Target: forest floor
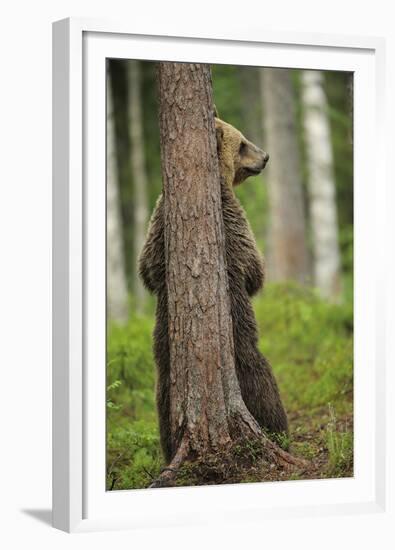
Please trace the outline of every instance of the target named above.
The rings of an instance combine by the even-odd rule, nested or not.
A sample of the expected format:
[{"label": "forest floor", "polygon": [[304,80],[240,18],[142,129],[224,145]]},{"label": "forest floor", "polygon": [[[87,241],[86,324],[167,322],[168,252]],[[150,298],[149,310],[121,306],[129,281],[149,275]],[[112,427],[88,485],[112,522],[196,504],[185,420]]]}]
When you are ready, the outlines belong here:
[{"label": "forest floor", "polygon": [[290,414],[290,432],[291,442],[289,451],[293,456],[305,459],[305,464],[302,468],[287,470],[268,463],[260,457],[260,448],[254,445],[232,449],[227,455],[218,455],[205,459],[198,463],[186,464],[180,469],[176,482],[177,486],[245,483],[349,477],[353,476],[352,429],[353,417],[348,413],[338,418],[334,417],[333,410],[323,408],[308,414]]},{"label": "forest floor", "polygon": [[[310,290],[292,285],[271,285],[254,303],[261,338],[259,344],[261,351],[270,359],[289,418],[289,453],[306,460],[306,466],[298,470],[286,471],[267,464],[255,448],[232,449],[227,457],[218,457],[191,467],[187,463],[177,478],[177,485],[190,485],[353,477],[353,363],[352,306],[349,302],[341,305],[329,304],[321,300]],[[152,337],[153,318],[134,319],[125,327],[110,327],[108,344],[107,441],[107,490],[117,490],[148,487],[158,476],[163,466],[158,434],[154,396],[155,370],[152,355]]]},{"label": "forest floor", "polygon": [[[309,460],[309,468],[300,474],[300,478],[307,479],[353,477],[353,415],[349,412],[336,418],[328,407],[323,407],[316,411],[314,415],[293,413],[290,417],[290,428],[292,435],[291,453]],[[299,478],[297,473],[295,479]]]}]

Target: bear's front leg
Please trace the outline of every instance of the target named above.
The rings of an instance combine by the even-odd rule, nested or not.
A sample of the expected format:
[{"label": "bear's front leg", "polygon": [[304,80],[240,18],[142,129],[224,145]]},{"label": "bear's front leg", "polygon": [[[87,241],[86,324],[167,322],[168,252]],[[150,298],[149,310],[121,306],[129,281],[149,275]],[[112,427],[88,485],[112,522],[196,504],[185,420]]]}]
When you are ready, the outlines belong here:
[{"label": "bear's front leg", "polygon": [[166,284],[165,271],[164,227],[164,203],[163,196],[160,195],[150,221],[148,235],[139,258],[139,273],[147,289],[152,293],[158,294]]},{"label": "bear's front leg", "polygon": [[248,295],[251,296],[255,295],[263,286],[264,282],[264,263],[263,259],[259,253],[255,248],[248,251],[246,264],[245,277],[245,285]]}]

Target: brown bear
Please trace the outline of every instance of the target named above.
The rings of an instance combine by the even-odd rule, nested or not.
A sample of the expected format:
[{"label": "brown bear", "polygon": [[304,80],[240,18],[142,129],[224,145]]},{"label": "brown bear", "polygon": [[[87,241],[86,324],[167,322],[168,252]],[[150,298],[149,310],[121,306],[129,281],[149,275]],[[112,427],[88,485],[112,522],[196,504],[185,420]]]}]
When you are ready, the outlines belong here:
[{"label": "brown bear", "polygon": [[[269,158],[267,154],[246,139],[237,129],[216,117],[217,148],[221,180],[221,190],[227,265],[233,325],[236,370],[243,399],[250,412],[268,434],[288,434],[287,418],[270,365],[258,350],[258,338],[256,322],[250,299],[264,284],[264,265],[244,212],[234,193],[233,186],[240,184],[251,175],[259,174],[265,166]],[[146,287],[157,296],[156,323],[154,334],[154,353],[158,370],[157,391],[157,399],[161,444],[166,462],[170,462],[173,455],[170,433],[170,406],[169,402],[170,366],[168,331],[167,293],[166,284],[164,234],[164,199],[160,195],[150,222],[147,238],[139,260],[139,272]]]}]

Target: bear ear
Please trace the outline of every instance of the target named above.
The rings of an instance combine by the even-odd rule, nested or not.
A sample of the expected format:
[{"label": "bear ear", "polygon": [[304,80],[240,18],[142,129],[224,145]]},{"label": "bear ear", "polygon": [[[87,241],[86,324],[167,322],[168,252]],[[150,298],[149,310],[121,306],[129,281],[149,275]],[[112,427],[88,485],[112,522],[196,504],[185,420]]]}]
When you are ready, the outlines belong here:
[{"label": "bear ear", "polygon": [[218,112],[215,103],[213,106],[214,116],[215,118],[219,118]]}]

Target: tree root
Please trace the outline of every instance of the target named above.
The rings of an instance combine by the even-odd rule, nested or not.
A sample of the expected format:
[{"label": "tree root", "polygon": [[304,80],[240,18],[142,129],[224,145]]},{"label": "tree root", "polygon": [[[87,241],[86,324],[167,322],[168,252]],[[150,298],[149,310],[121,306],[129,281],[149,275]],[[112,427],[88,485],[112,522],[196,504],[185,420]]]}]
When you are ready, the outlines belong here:
[{"label": "tree root", "polygon": [[305,468],[309,467],[309,462],[306,460],[295,456],[277,446],[276,447],[275,451],[276,457],[276,461],[278,465],[286,469],[297,468]]},{"label": "tree root", "polygon": [[180,466],[185,462],[188,456],[189,452],[189,446],[188,442],[184,439],[181,443],[178,449],[176,454],[170,463],[167,467],[163,468],[158,478],[150,484],[149,488],[158,488],[169,487],[174,486]]},{"label": "tree root", "polygon": [[[175,486],[180,472],[185,482],[185,467],[188,461],[188,471],[192,477],[189,484],[194,485],[206,484],[204,480],[210,477],[210,483],[220,484],[227,483],[228,475],[233,478],[232,472],[233,468],[240,476],[240,470],[248,472],[249,468],[262,460],[269,470],[273,468],[279,471],[291,473],[296,469],[299,474],[311,468],[311,464],[304,459],[295,456],[284,450],[262,434],[262,437],[252,439],[257,445],[255,451],[256,455],[243,458],[248,452],[247,446],[245,454],[243,447],[240,455],[240,448],[243,444],[243,440],[239,443],[232,443],[229,448],[192,460],[189,439],[185,438],[181,443],[176,454],[168,466],[163,469],[158,478],[151,483],[149,488],[159,488]],[[235,453],[238,446],[238,454]]]}]

